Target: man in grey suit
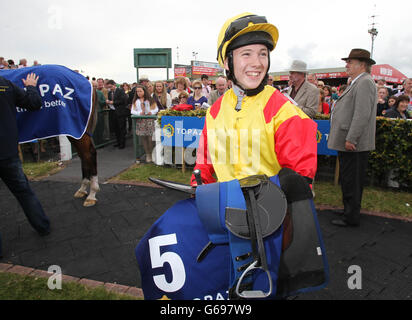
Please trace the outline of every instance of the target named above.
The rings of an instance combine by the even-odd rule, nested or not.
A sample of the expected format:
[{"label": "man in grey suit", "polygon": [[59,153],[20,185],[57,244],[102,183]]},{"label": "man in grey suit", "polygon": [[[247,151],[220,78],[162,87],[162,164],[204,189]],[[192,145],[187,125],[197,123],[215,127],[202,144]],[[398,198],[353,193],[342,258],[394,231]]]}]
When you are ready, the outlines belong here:
[{"label": "man in grey suit", "polygon": [[320,92],[318,88],[312,84],[306,81],[306,75],[308,71],[306,63],[302,61],[298,60],[294,60],[291,67],[289,71],[291,84],[292,84],[287,93],[308,116],[312,119],[316,114],[319,106],[320,98]]},{"label": "man in grey suit", "polygon": [[376,62],[370,58],[369,51],[362,49],[353,49],[348,58],[342,58],[346,63],[346,68],[348,76],[352,79],[351,83],[339,98],[336,103],[331,116],[331,127],[328,142],[328,148],[333,149],[338,151],[338,155],[340,170],[340,178],[344,208],[344,214],[343,219],[339,219],[331,220],[332,224],[345,227],[348,226],[358,226],[360,222],[360,213],[362,196],[364,183],[368,162],[369,151],[374,150],[375,146],[376,117],[377,99],[377,91],[375,83],[371,76],[371,66]]}]

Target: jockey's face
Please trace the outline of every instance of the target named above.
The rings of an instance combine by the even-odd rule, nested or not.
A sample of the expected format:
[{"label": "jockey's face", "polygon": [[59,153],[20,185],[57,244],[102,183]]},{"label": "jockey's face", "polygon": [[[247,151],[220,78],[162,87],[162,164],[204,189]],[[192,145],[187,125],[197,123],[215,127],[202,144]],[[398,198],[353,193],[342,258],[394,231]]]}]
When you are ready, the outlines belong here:
[{"label": "jockey's face", "polygon": [[[233,65],[235,77],[240,85],[245,89],[254,89],[258,87],[263,80],[268,70],[269,54],[268,48],[262,44],[253,44],[238,48],[233,51]],[[226,58],[225,64],[225,68],[229,70],[228,61]]]}]

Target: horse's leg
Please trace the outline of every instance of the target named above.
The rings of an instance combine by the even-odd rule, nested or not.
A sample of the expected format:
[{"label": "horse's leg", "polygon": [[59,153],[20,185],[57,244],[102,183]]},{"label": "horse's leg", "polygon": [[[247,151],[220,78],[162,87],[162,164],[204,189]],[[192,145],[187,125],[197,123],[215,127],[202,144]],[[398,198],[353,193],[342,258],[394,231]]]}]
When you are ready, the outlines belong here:
[{"label": "horse's leg", "polygon": [[90,179],[90,192],[83,204],[83,206],[87,207],[95,205],[97,201],[96,197],[96,193],[100,190],[98,181],[97,170],[97,154],[92,140],[89,136],[89,146],[88,160],[87,162],[89,171]]},{"label": "horse's leg", "polygon": [[100,189],[99,186],[98,180],[98,176],[96,175],[97,176],[92,176],[90,182],[90,193],[87,197],[83,204],[83,206],[88,207],[93,206],[97,203],[96,194]]},{"label": "horse's leg", "polygon": [[90,184],[91,183],[89,179],[85,178],[83,178],[81,185],[81,187],[75,192],[74,197],[77,198],[82,198],[88,195],[88,194],[87,190]]},{"label": "horse's leg", "polygon": [[75,148],[81,160],[82,176],[82,182],[80,188],[75,192],[74,197],[77,198],[82,198],[88,195],[88,194],[87,190],[90,184],[90,177],[87,176],[87,173],[85,167],[85,159],[84,152],[82,147],[82,143],[83,137],[79,140],[73,139],[72,137],[68,137],[68,138],[71,143]]}]

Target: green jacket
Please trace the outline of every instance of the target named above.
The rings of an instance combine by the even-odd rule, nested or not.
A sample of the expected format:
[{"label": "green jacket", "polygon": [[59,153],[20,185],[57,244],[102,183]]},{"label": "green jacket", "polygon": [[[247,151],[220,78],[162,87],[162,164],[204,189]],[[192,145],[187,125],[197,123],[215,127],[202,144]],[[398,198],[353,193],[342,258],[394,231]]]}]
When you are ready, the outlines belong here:
[{"label": "green jacket", "polygon": [[96,90],[97,95],[98,103],[99,106],[98,111],[105,110],[106,103],[106,99],[104,95],[100,90]]}]

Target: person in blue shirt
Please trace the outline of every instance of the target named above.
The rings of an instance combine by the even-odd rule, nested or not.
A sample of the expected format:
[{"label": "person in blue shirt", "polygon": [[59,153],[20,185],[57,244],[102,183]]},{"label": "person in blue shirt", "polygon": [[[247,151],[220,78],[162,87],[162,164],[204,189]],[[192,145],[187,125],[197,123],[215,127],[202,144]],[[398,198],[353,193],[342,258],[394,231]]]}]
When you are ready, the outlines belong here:
[{"label": "person in blue shirt", "polygon": [[202,105],[203,103],[207,103],[208,99],[203,95],[202,90],[202,83],[200,80],[196,80],[192,82],[192,87],[194,90],[194,94],[189,97],[187,103],[193,106],[195,110],[196,109],[199,109]]},{"label": "person in blue shirt", "polygon": [[[41,204],[37,197],[32,190],[22,168],[22,164],[18,154],[18,130],[16,116],[17,113],[16,106],[32,111],[39,110],[42,105],[42,100],[36,88],[38,77],[35,73],[30,73],[23,81],[26,90],[24,90],[8,80],[0,76],[0,177],[19,202],[31,226],[42,236],[46,235],[50,233],[50,223],[48,218],[45,214]],[[1,247],[0,249],[0,258],[1,256]]]}]

